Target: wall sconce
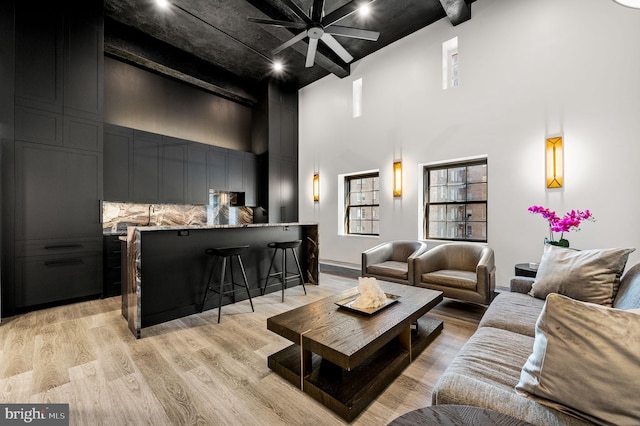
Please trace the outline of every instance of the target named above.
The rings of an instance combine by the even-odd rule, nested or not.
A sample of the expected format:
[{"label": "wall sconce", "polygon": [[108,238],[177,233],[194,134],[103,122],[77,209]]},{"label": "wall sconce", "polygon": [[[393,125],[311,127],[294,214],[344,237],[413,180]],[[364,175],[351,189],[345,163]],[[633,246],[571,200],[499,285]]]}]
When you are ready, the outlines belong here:
[{"label": "wall sconce", "polygon": [[318,202],[319,200],[319,174],[315,173],[313,177],[313,198],[314,202]]},{"label": "wall sconce", "polygon": [[559,188],[563,187],[563,141],[562,137],[546,138],[546,184],[547,188]]},{"label": "wall sconce", "polygon": [[393,164],[393,197],[402,197],[402,161],[395,161]]}]

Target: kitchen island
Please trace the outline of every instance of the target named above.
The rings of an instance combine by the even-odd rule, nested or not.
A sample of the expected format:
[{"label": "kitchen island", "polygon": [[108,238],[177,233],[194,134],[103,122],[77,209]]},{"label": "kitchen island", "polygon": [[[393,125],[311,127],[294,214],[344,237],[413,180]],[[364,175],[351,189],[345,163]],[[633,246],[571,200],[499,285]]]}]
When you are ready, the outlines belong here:
[{"label": "kitchen island", "polygon": [[[259,296],[261,287],[267,274],[273,251],[267,244],[274,241],[302,240],[298,253],[306,284],[318,284],[318,225],[314,223],[266,223],[260,224],[197,226],[151,226],[129,227],[127,233],[125,274],[122,298],[126,298],[122,314],[128,320],[129,329],[139,339],[143,328],[199,312],[213,259],[205,253],[206,248],[250,245],[248,253],[242,257],[252,297]],[[217,307],[217,296],[208,298],[204,310]],[[279,291],[280,285],[268,286],[266,292]],[[236,297],[236,301],[244,300],[246,296],[240,291]],[[224,297],[223,304],[233,303],[230,297]],[[296,285],[294,281],[287,285]]]}]

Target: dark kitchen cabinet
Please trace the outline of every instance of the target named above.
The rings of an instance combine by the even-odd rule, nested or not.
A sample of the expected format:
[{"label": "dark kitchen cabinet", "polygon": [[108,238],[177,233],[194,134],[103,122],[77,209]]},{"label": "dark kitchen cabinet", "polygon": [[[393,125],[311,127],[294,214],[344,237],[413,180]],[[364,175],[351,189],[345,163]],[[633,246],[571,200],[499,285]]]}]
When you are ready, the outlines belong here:
[{"label": "dark kitchen cabinet", "polygon": [[94,237],[101,235],[100,214],[100,200],[102,196],[102,153],[47,146],[19,141],[16,144],[16,239],[21,240],[56,238]]},{"label": "dark kitchen cabinet", "polygon": [[207,161],[210,146],[193,142],[188,145],[187,172],[187,198],[186,202],[192,204],[207,204],[208,200]]},{"label": "dark kitchen cabinet", "polygon": [[103,286],[102,293],[103,297],[109,297],[116,296],[121,294],[122,276],[121,272],[122,268],[121,258],[122,250],[120,237],[116,235],[105,235],[103,239]]},{"label": "dark kitchen cabinet", "polygon": [[15,153],[15,213],[16,260],[15,265],[15,308],[22,308],[80,297],[99,295],[102,291],[102,248],[100,242],[102,231],[100,221],[100,200],[102,196],[102,153],[17,141]]},{"label": "dark kitchen cabinet", "polygon": [[112,201],[127,202],[133,199],[132,195],[133,191],[131,178],[133,166],[133,129],[113,125],[105,124],[104,131],[104,196],[105,200]]},{"label": "dark kitchen cabinet", "polygon": [[164,136],[162,142],[160,171],[161,169],[161,179],[160,184],[161,192],[160,201],[166,203],[176,203],[185,204],[187,192],[188,144],[186,140],[178,139]]},{"label": "dark kitchen cabinet", "polygon": [[15,20],[16,24],[16,85],[15,99],[16,104],[73,116],[101,121],[103,112],[103,25],[102,1],[91,0],[65,6],[55,2],[39,2],[37,7],[28,2],[16,2]]},{"label": "dark kitchen cabinet", "polygon": [[222,148],[212,147],[209,150],[207,161],[208,177],[208,189],[224,191],[228,190],[228,150]]},{"label": "dark kitchen cabinet", "polygon": [[161,149],[162,139],[160,135],[134,130],[133,151],[133,168],[132,172],[133,182],[133,201],[141,203],[157,203],[161,201],[160,185]]},{"label": "dark kitchen cabinet", "polygon": [[242,192],[244,189],[244,156],[242,152],[230,152],[228,155],[228,190],[235,192]]}]

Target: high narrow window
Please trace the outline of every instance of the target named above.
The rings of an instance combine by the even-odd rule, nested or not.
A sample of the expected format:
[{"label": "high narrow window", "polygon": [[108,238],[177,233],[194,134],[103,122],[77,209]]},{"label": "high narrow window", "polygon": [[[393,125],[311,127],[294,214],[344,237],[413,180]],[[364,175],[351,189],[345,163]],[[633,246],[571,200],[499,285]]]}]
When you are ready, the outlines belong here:
[{"label": "high narrow window", "polygon": [[362,78],[353,81],[353,93],[352,97],[353,109],[353,117],[356,118],[362,116]]},{"label": "high narrow window", "polygon": [[458,38],[456,36],[442,44],[442,56],[443,78],[443,89],[455,87],[459,85],[458,75],[459,61],[458,42]]},{"label": "high narrow window", "polygon": [[487,242],[487,160],[484,158],[477,160],[434,165],[425,167],[424,177],[425,181],[425,213],[426,221],[425,238],[453,240],[465,240],[483,242]]},{"label": "high narrow window", "polygon": [[345,209],[346,217],[346,224],[347,234],[375,235],[379,235],[379,172],[358,175],[353,175],[345,177],[346,201]]}]

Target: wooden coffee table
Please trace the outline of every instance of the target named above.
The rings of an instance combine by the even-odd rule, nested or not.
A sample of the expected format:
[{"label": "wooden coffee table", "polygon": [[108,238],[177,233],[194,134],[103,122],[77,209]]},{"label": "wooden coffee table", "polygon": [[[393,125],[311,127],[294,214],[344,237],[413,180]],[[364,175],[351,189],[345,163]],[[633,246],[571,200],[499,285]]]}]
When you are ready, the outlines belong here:
[{"label": "wooden coffee table", "polygon": [[268,357],[269,368],[348,421],[352,421],[381,393],[440,332],[443,327],[442,321],[422,316],[444,299],[442,292],[406,285],[377,281],[384,292],[399,297],[398,301],[371,315],[353,312],[337,305],[336,302],[358,294],[355,288],[272,317],[267,319],[267,328],[295,344]]}]

